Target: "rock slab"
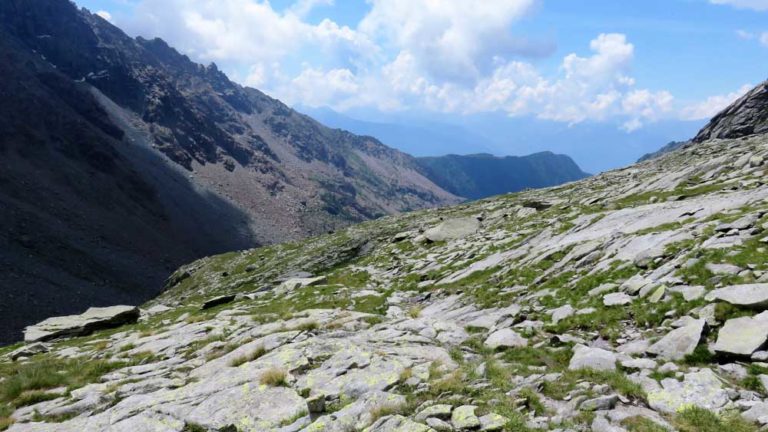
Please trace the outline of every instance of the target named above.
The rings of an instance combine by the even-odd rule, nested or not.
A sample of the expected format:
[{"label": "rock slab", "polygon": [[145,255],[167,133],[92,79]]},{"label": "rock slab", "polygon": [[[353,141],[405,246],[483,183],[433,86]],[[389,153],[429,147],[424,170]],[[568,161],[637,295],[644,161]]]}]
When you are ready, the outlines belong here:
[{"label": "rock slab", "polygon": [[38,342],[62,338],[86,335],[96,330],[115,327],[138,321],[140,310],[134,306],[113,306],[102,308],[91,308],[81,315],[62,316],[49,318],[35,325],[25,328],[24,339],[27,342]]}]

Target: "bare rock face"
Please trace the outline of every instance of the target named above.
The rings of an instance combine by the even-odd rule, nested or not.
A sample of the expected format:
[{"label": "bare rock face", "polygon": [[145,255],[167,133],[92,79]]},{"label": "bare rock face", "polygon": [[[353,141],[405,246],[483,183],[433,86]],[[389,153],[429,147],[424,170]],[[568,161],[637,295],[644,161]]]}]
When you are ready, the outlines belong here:
[{"label": "bare rock face", "polygon": [[694,142],[701,142],[711,139],[725,139],[738,138],[750,135],[759,134],[768,132],[768,80],[759,85],[716,116],[711,121],[694,139]]},{"label": "bare rock face", "polygon": [[127,323],[136,322],[140,316],[139,308],[132,306],[114,306],[102,308],[90,308],[84,314],[49,318],[44,321],[32,326],[27,327],[24,338],[26,342],[37,342],[69,337],[87,335],[96,330],[120,326]]}]

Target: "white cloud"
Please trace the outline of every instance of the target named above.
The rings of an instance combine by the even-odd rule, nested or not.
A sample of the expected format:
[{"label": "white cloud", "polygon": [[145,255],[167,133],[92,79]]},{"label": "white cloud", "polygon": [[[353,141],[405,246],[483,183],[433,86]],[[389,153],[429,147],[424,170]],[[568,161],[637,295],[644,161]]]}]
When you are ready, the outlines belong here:
[{"label": "white cloud", "polygon": [[356,31],[326,20],[315,26],[304,21],[302,16],[318,4],[330,4],[329,0],[302,0],[284,12],[277,12],[268,1],[242,0],[140,0],[133,20],[126,25],[131,33],[163,37],[179,49],[199,61],[226,61],[244,64],[255,64],[280,60],[310,46],[324,50],[343,48],[362,58],[376,52],[376,46]]},{"label": "white cloud", "polygon": [[333,4],[333,0],[299,0],[280,12],[265,0],[139,0],[135,16],[128,26],[130,33],[161,37],[199,62],[218,61],[242,83],[262,89],[292,105],[329,106],[341,111],[354,107],[372,107],[382,110],[422,109],[444,112],[465,113],[500,111],[513,116],[529,115],[573,124],[591,120],[618,118],[628,132],[670,115],[675,100],[669,92],[639,88],[630,73],[636,50],[623,33],[600,34],[588,43],[589,52],[566,54],[555,71],[540,71],[528,58],[548,51],[552,47],[512,36],[514,24],[532,12],[540,0],[369,0],[371,9],[357,26],[343,26],[329,19],[309,24],[304,17],[316,7]]},{"label": "white cloud", "polygon": [[112,16],[109,12],[102,10],[98,11],[95,14],[99,16],[105,20],[109,22],[113,22]]},{"label": "white cloud", "polygon": [[739,98],[752,89],[752,85],[746,84],[736,91],[728,94],[712,96],[703,101],[688,105],[681,110],[680,115],[683,120],[703,120],[712,118]]},{"label": "white cloud", "polygon": [[768,0],[710,0],[710,3],[714,4],[725,5],[729,5],[741,9],[750,9],[760,11],[764,11],[768,10]]},{"label": "white cloud", "polygon": [[433,78],[444,80],[471,80],[479,78],[495,57],[513,54],[529,54],[537,48],[534,44],[522,39],[511,37],[510,26],[529,13],[539,1],[532,0],[437,1],[433,0],[370,0],[372,8],[358,26],[359,31],[381,41],[386,46],[397,52],[405,51],[413,55],[421,68]]},{"label": "white cloud", "polygon": [[760,36],[760,38],[759,39],[761,44],[767,47],[768,47],[768,32],[763,32]]},{"label": "white cloud", "polygon": [[746,40],[753,40],[756,36],[754,33],[740,29],[735,32],[737,36],[741,39]]},{"label": "white cloud", "polygon": [[314,9],[319,6],[331,6],[335,4],[334,0],[298,0],[291,8],[291,12],[303,17],[307,15]]}]

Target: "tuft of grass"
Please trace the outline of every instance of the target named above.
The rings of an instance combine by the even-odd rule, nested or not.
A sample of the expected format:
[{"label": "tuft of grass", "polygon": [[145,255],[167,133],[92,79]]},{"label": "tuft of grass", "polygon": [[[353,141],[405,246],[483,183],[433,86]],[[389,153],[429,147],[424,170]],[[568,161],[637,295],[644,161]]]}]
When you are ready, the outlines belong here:
[{"label": "tuft of grass", "polygon": [[317,330],[321,327],[317,321],[310,321],[308,322],[302,323],[292,328],[292,330],[303,331],[304,331],[308,332]]},{"label": "tuft of grass", "polygon": [[714,356],[709,350],[705,344],[701,344],[695,348],[694,352],[688,355],[683,359],[683,363],[692,366],[698,366],[711,364],[714,360]]},{"label": "tuft of grass", "polygon": [[669,432],[668,429],[661,426],[647,418],[640,416],[636,416],[625,419],[620,424],[630,432]]},{"label": "tuft of grass", "polygon": [[238,367],[243,364],[253,361],[265,355],[267,351],[263,346],[259,346],[248,354],[233,359],[229,362],[229,366],[234,367]]},{"label": "tuft of grass", "polygon": [[271,368],[262,373],[260,377],[260,384],[272,387],[287,386],[287,373],[285,370],[277,368]]},{"label": "tuft of grass", "polygon": [[723,431],[736,432],[756,432],[759,427],[746,421],[736,413],[732,413],[719,416],[711,411],[698,407],[690,407],[678,413],[673,422],[675,427],[681,432],[719,432]]},{"label": "tuft of grass", "polygon": [[376,406],[370,410],[371,422],[375,422],[379,419],[386,416],[399,414],[403,414],[403,406],[389,403]]},{"label": "tuft of grass", "polygon": [[32,391],[27,391],[18,396],[14,402],[14,404],[17,408],[19,407],[28,406],[47,401],[51,400],[56,399],[63,395],[56,393],[50,393],[42,391],[36,390]]},{"label": "tuft of grass", "polygon": [[415,319],[419,318],[421,315],[422,310],[423,310],[421,306],[412,306],[408,311],[408,315],[410,318]]}]

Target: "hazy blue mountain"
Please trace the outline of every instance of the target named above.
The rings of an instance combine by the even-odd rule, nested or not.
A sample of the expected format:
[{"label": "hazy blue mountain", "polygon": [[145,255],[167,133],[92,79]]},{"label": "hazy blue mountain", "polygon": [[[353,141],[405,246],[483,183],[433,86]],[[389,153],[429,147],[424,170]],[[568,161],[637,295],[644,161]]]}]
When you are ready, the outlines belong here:
[{"label": "hazy blue mountain", "polygon": [[676,150],[680,148],[684,145],[689,143],[689,141],[680,142],[676,141],[672,141],[658,150],[652,153],[648,153],[643,156],[637,161],[638,163],[653,159],[654,159],[665,154]]},{"label": "hazy blue mountain", "polygon": [[607,122],[586,122],[574,125],[528,117],[510,117],[502,113],[491,113],[464,115],[411,112],[387,113],[369,109],[360,109],[340,114],[328,109],[301,109],[327,125],[350,130],[355,133],[372,135],[388,145],[418,156],[436,156],[448,154],[465,154],[488,153],[501,156],[530,154],[545,151],[568,155],[585,171],[595,173],[631,164],[644,155],[658,150],[664,143],[688,140],[697,133],[706,121],[663,121],[651,124],[631,133],[621,130],[619,124]]},{"label": "hazy blue mountain", "polygon": [[494,152],[495,147],[491,140],[457,125],[424,121],[412,124],[397,119],[393,121],[381,120],[364,120],[351,117],[337,112],[329,108],[320,108],[298,107],[299,111],[309,115],[327,126],[351,131],[356,134],[373,136],[388,145],[415,156],[438,156],[452,153],[465,154],[469,151],[476,152]]},{"label": "hazy blue mountain", "polygon": [[588,177],[570,157],[549,152],[541,152],[532,155],[521,157],[496,157],[489,154],[461,155],[450,155],[439,157],[424,157],[417,160],[425,170],[429,179],[444,189],[454,194],[471,199],[478,199],[501,194],[520,191],[529,188],[537,188],[553,186]]}]

